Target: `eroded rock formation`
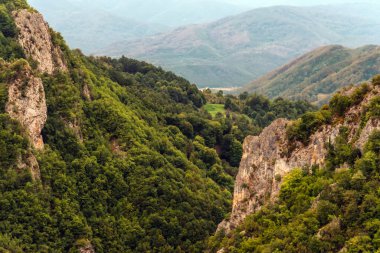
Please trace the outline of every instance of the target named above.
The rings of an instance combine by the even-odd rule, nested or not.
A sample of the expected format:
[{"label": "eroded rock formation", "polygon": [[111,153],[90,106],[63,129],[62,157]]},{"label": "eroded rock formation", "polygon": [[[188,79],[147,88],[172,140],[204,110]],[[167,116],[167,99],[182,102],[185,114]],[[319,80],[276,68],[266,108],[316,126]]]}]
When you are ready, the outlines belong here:
[{"label": "eroded rock formation", "polygon": [[27,63],[9,80],[8,97],[8,101],[6,105],[6,112],[14,119],[18,120],[27,131],[33,146],[37,149],[42,149],[44,145],[41,134],[41,132],[47,119],[47,109],[44,88],[42,81],[40,78],[34,76],[31,69]]},{"label": "eroded rock formation", "polygon": [[[28,10],[20,10],[13,13],[14,20],[16,25],[19,30],[18,41],[27,56],[37,63],[37,71],[32,70],[28,62],[21,60],[11,64],[4,63],[6,68],[10,68],[12,75],[7,79],[8,91],[8,99],[5,110],[12,118],[18,120],[26,131],[33,147],[38,150],[43,149],[44,145],[41,133],[47,119],[47,108],[43,83],[37,72],[52,74],[56,71],[67,71],[67,67],[64,60],[63,54],[59,46],[54,45],[48,24],[44,20],[42,15],[37,12],[32,12]],[[37,161],[31,150],[28,150],[27,155],[20,157],[18,164],[18,169],[29,169],[33,178],[36,180],[40,178],[39,166]]]},{"label": "eroded rock formation", "polygon": [[309,145],[304,145],[301,143],[289,143],[286,134],[286,130],[287,126],[290,122],[284,119],[279,119],[275,121],[258,136],[250,136],[245,139],[243,146],[243,155],[235,184],[233,204],[233,209],[230,218],[225,220],[219,225],[218,230],[224,229],[227,233],[236,227],[244,220],[246,216],[260,209],[264,203],[275,200],[278,195],[282,178],[286,174],[294,168],[309,168],[323,165],[328,151],[326,145],[329,142],[333,144],[342,126],[346,126],[349,130],[349,141],[359,149],[363,149],[365,143],[372,132],[376,129],[380,129],[380,119],[370,119],[363,128],[360,125],[362,116],[365,112],[364,108],[368,105],[373,97],[379,94],[380,86],[371,87],[371,90],[364,98],[361,103],[353,107],[346,113],[344,118],[336,121],[330,125],[324,125],[310,137]]},{"label": "eroded rock formation", "polygon": [[61,49],[57,46],[53,44],[48,24],[44,20],[42,15],[37,12],[31,12],[27,10],[21,10],[13,13],[15,23],[19,30],[18,40],[25,52],[27,56],[31,58],[38,63],[38,68],[41,72],[51,74],[55,71],[67,71],[67,69]]},{"label": "eroded rock formation", "polygon": [[29,170],[33,180],[40,180],[41,177],[40,172],[40,168],[37,160],[35,156],[29,151],[26,155],[22,156],[19,157],[19,162],[18,160],[17,168],[20,170]]},{"label": "eroded rock formation", "polygon": [[87,242],[89,243],[79,248],[79,252],[82,253],[95,253],[95,249],[94,248],[90,242]]}]

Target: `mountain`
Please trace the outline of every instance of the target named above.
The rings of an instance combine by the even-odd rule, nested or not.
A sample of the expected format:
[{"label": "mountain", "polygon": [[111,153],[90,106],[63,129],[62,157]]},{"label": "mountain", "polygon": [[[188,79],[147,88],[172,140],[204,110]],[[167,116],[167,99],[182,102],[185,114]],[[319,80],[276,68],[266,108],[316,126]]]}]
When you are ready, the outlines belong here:
[{"label": "mountain", "polygon": [[318,104],[322,104],[328,102],[332,95],[348,84],[357,84],[370,79],[375,75],[380,73],[380,47],[376,46],[367,46],[354,49],[345,48],[341,46],[326,46],[312,51],[256,80],[245,87],[241,91],[264,94],[270,97],[282,97],[290,99],[304,99]]},{"label": "mountain", "polygon": [[51,30],[40,14],[29,7],[25,1],[8,0],[0,2],[0,214],[0,252],[122,252],[171,251],[200,252],[207,236],[215,231],[217,224],[228,210],[233,178],[225,171],[230,171],[231,167],[226,160],[222,161],[214,148],[226,133],[234,144],[238,154],[241,143],[218,121],[214,121],[200,109],[205,102],[204,96],[197,88],[184,79],[149,64],[125,58],[118,59],[86,57],[77,50],[70,50],[60,35]]},{"label": "mountain", "polygon": [[[52,30],[39,12],[33,9],[23,0],[1,0],[0,5],[0,252],[86,252],[201,252],[206,249],[206,239],[214,232],[229,210],[232,197],[233,181],[242,153],[242,140],[246,135],[256,133],[276,117],[284,114],[277,106],[286,104],[292,112],[291,117],[295,118],[314,107],[304,102],[271,101],[263,97],[263,104],[271,104],[271,107],[257,108],[267,121],[257,124],[239,112],[218,113],[214,118],[206,110],[206,95],[186,80],[151,64],[123,57],[119,59],[85,56],[78,50],[70,50],[61,35]],[[256,108],[250,108],[249,112],[254,114]],[[220,100],[230,101],[219,95]]]},{"label": "mountain", "polygon": [[[312,0],[308,1],[296,0],[258,0],[254,1],[246,0],[227,0],[225,1],[237,3],[236,4],[249,6],[253,8],[263,7],[268,6],[281,5],[302,6],[314,6],[321,5],[342,4],[347,4],[358,3],[358,1],[354,0]],[[378,0],[364,0],[359,2],[363,3],[372,4],[376,4]]]},{"label": "mountain", "polygon": [[125,40],[132,40],[167,31],[172,27],[176,27],[196,23],[200,23],[213,21],[223,17],[238,13],[248,9],[248,7],[239,6],[231,3],[221,3],[211,0],[207,1],[181,0],[156,0],[142,1],[130,0],[126,1],[122,0],[113,0],[109,1],[99,0],[61,0],[57,1],[43,0],[30,0],[30,4],[41,12],[46,18],[52,27],[60,31],[67,40],[70,46],[75,48],[79,48],[86,53],[93,53],[113,43]]},{"label": "mountain", "polygon": [[161,32],[168,31],[169,28],[164,25],[135,20],[135,19],[122,15],[120,16],[92,4],[72,1],[68,0],[53,1],[43,0],[30,0],[31,5],[43,13],[50,25],[61,32],[68,41],[71,46],[75,48],[80,48],[86,53],[91,53],[104,47],[115,41],[124,40],[131,40],[136,39]]},{"label": "mountain", "polygon": [[258,9],[207,24],[188,26],[176,29],[172,32],[157,35],[144,39],[133,41],[116,43],[98,53],[114,56],[125,55],[152,62],[183,76],[202,87],[225,87],[240,86],[249,82],[282,65],[300,55],[318,47],[329,44],[340,44],[348,46],[356,46],[379,43],[380,22],[377,10],[373,5],[358,5],[307,7],[290,7],[282,6]]},{"label": "mountain", "polygon": [[[280,98],[272,101],[260,95],[243,93],[238,97],[200,90],[183,78],[147,63],[123,57],[116,59],[83,55],[80,50],[70,50],[61,35],[50,28],[42,15],[32,8],[23,0],[2,0],[0,4],[0,252],[79,252],[83,253],[124,252],[256,252],[345,252],[376,251],[379,247],[379,149],[379,97],[380,77],[375,77],[372,82],[344,90],[334,96],[329,104],[318,111],[305,101],[290,101]],[[284,116],[297,120],[275,119]],[[233,177],[238,173],[234,188]],[[212,236],[219,225],[219,232]],[[213,111],[214,117],[207,110]]]},{"label": "mountain", "polygon": [[157,23],[172,27],[177,27],[190,24],[209,22],[231,15],[241,12],[248,9],[248,7],[231,2],[216,0],[147,0],[142,2],[135,0],[112,0],[108,1],[100,0],[68,0],[82,6],[92,6],[101,9],[118,16],[123,17],[128,17],[140,21],[145,21],[151,23]]},{"label": "mountain", "polygon": [[378,219],[380,212],[379,180],[380,158],[380,76],[358,87],[347,88],[335,95],[328,106],[323,107],[320,111],[307,113],[294,122],[279,118],[257,136],[249,136],[244,140],[243,155],[235,183],[232,213],[219,225],[218,233],[209,240],[209,252],[365,252],[375,252],[380,249]]}]

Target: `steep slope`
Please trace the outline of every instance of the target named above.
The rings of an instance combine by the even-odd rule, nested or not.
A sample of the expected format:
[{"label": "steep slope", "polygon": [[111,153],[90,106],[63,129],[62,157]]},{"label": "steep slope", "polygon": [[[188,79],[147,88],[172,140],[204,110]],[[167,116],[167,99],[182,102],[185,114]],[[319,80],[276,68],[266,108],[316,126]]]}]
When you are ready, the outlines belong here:
[{"label": "steep slope", "polygon": [[[153,65],[124,57],[117,59],[102,57],[86,57],[78,50],[69,50],[61,36],[48,27],[42,16],[22,0],[3,0],[0,4],[0,252],[202,252],[206,247],[206,239],[215,230],[226,214],[231,203],[234,176],[242,153],[241,140],[249,133],[259,130],[262,125],[254,127],[246,115],[234,113],[213,117],[202,108],[206,103],[204,94],[186,80]],[[263,108],[255,108],[262,113],[268,112],[265,123],[271,122],[276,116],[283,115],[278,106],[292,110],[292,118],[314,107],[309,104],[279,100],[273,103],[262,97]]]},{"label": "steep slope", "polygon": [[26,128],[32,144],[37,149],[42,149],[44,144],[42,139],[41,132],[46,122],[47,116],[47,110],[45,93],[42,81],[40,78],[34,76],[30,67],[27,62],[19,62],[18,64],[10,65],[5,64],[1,66],[2,72],[11,69],[16,71],[13,76],[9,76],[6,81],[8,85],[8,100],[4,110],[9,114],[11,118],[18,120],[24,128]]},{"label": "steep slope", "polygon": [[[379,166],[379,134],[380,128],[379,107],[380,77],[376,77],[372,83],[345,90],[333,97],[329,107],[325,107],[318,112],[305,114],[300,120],[293,122],[281,119],[275,121],[258,136],[247,137],[244,143],[244,152],[235,184],[232,214],[218,226],[220,232],[214,240],[221,242],[223,231],[231,235],[225,238],[222,252],[235,252],[235,246],[243,252],[272,252],[277,249],[281,252],[315,252],[328,251],[337,252],[345,246],[351,250],[359,246],[365,248],[371,247],[375,251],[380,245],[370,243],[371,239],[357,243],[348,240],[369,232],[355,223],[377,217],[377,213],[362,214],[364,209],[354,217],[344,209],[338,208],[338,194],[343,194],[345,188],[348,194],[354,190],[366,192],[366,188],[362,188],[366,182],[379,186],[378,174]],[[276,225],[281,229],[290,228],[286,233],[275,229]],[[355,180],[361,180],[362,184],[357,186]],[[283,233],[277,241],[275,239],[278,233]],[[310,220],[312,216],[323,220]],[[279,207],[278,203],[289,204]],[[289,239],[294,240],[292,243],[284,241]],[[341,197],[349,199],[349,194]],[[318,216],[323,210],[324,216]],[[337,210],[342,210],[340,217]],[[346,229],[349,224],[354,227]],[[327,198],[332,203],[326,202]]]},{"label": "steep slope", "polygon": [[282,97],[290,99],[304,99],[318,104],[322,104],[328,102],[332,95],[347,84],[356,84],[368,80],[373,76],[380,73],[380,47],[376,46],[367,46],[355,49],[351,49],[340,46],[326,46],[315,50],[277,69],[247,85],[241,91],[264,94],[270,97]]},{"label": "steep slope", "polygon": [[232,133],[218,121],[213,121],[199,110],[205,102],[202,93],[186,80],[148,64],[125,58],[119,59],[85,57],[78,51],[70,51],[60,36],[49,28],[40,14],[30,8],[24,0],[0,2],[0,225],[0,252],[162,252],[166,251],[199,252],[204,248],[204,240],[214,230],[227,211],[231,199],[232,177],[226,172],[231,166],[221,160],[214,148],[223,135]]},{"label": "steep slope", "polygon": [[328,44],[341,44],[347,46],[356,46],[379,43],[378,34],[380,30],[380,21],[376,12],[371,15],[366,14],[376,6],[368,5],[355,6],[356,12],[349,9],[350,5],[342,6],[308,7],[301,8],[283,6],[257,9],[235,16],[230,17],[208,24],[183,27],[170,32],[131,42],[122,42],[112,45],[98,53],[114,56],[126,55],[149,61],[169,69],[183,76],[202,87],[224,87],[241,86],[278,67],[292,59],[315,48]]},{"label": "steep slope", "polygon": [[52,74],[56,71],[68,71],[64,61],[61,49],[53,43],[48,24],[44,20],[41,14],[35,12],[31,12],[27,10],[22,10],[13,12],[15,24],[19,30],[18,33],[18,41],[27,56],[32,58],[38,65],[38,70],[44,73]]}]

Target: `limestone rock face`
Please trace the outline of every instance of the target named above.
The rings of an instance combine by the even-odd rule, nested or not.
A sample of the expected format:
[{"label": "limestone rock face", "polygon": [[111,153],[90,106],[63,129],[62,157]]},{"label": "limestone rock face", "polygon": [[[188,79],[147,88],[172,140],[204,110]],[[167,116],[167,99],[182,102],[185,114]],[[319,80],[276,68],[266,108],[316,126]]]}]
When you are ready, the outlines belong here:
[{"label": "limestone rock face", "polygon": [[33,180],[40,180],[41,176],[40,174],[40,170],[38,162],[36,158],[33,154],[29,152],[28,154],[23,157],[20,156],[19,159],[17,166],[18,169],[21,170],[29,170],[31,174]]},{"label": "limestone rock face", "polygon": [[67,71],[67,67],[65,63],[61,49],[53,44],[48,24],[44,20],[42,14],[35,12],[30,12],[27,10],[21,10],[13,13],[14,19],[19,31],[19,35],[18,40],[28,57],[30,57],[38,63],[38,68],[41,72],[51,74],[55,71]]},{"label": "limestone rock face", "polygon": [[[338,120],[331,125],[324,125],[311,136],[308,146],[301,143],[289,143],[286,134],[286,130],[287,126],[290,122],[284,119],[279,119],[275,121],[258,136],[250,136],[245,139],[243,146],[243,154],[238,173],[235,183],[232,214],[229,219],[224,220],[219,226],[217,230],[225,230],[227,233],[238,226],[245,218],[248,215],[260,209],[264,203],[275,200],[278,195],[282,178],[286,174],[295,168],[305,168],[309,169],[313,166],[323,166],[328,151],[326,145],[329,141],[332,145],[339,134],[340,129],[343,125],[349,129],[349,141],[362,150],[371,133],[375,130],[380,130],[380,120],[374,118],[369,120],[365,126],[361,128],[360,123],[366,107],[372,98],[378,95],[380,91],[380,86],[375,87],[371,87],[371,91],[367,94],[361,103],[353,107],[348,111],[343,119]],[[293,147],[290,151],[289,147]]]},{"label": "limestone rock face", "polygon": [[6,105],[6,112],[14,119],[18,120],[27,131],[32,145],[37,149],[42,149],[44,145],[41,134],[41,132],[47,119],[47,110],[44,87],[41,79],[34,76],[29,66],[25,66],[25,68],[21,70],[21,72],[16,74],[14,78],[9,81],[8,96],[8,101]]},{"label": "limestone rock face", "polygon": [[370,119],[367,123],[363,129],[360,134],[360,136],[356,143],[356,145],[359,149],[363,150],[365,144],[368,139],[368,138],[373,131],[377,129],[380,129],[380,121],[375,119]]},{"label": "limestone rock face", "polygon": [[84,246],[80,248],[79,247],[79,252],[82,253],[95,253],[95,251],[92,245],[90,244]]}]

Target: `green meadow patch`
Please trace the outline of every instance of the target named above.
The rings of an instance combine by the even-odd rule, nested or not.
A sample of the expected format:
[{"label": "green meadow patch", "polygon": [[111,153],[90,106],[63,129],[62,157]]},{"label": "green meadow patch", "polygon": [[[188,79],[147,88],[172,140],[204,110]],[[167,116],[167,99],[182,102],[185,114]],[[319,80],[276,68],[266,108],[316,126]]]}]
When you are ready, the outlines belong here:
[{"label": "green meadow patch", "polygon": [[226,111],[226,109],[225,111],[224,104],[206,104],[204,107],[205,110],[211,114],[213,118],[215,117],[217,113],[222,113],[224,116]]}]

